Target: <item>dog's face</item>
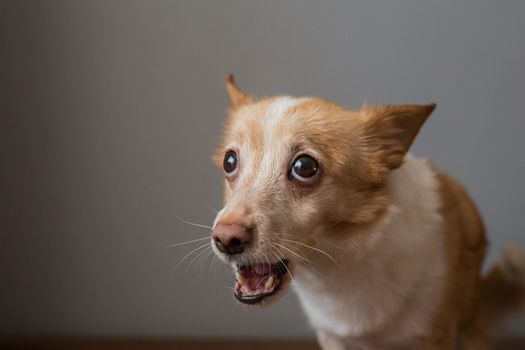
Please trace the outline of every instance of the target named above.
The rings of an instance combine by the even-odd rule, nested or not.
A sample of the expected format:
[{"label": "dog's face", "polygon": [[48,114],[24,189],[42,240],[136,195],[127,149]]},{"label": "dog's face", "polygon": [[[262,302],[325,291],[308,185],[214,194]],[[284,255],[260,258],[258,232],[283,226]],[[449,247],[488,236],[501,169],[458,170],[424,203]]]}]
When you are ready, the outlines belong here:
[{"label": "dog's face", "polygon": [[403,158],[419,129],[435,106],[389,106],[350,111],[323,100],[312,98],[273,97],[255,101],[237,88],[230,77],[227,82],[231,105],[223,141],[214,158],[225,175],[225,205],[216,218],[212,235],[214,251],[224,260],[231,263],[236,271],[234,294],[239,301],[250,304],[257,304],[268,300],[287,285],[295,267],[302,264],[307,268],[311,254],[321,254],[327,259],[333,259],[318,247],[330,235],[335,235],[341,225],[356,227],[373,224],[388,208],[388,193],[385,180],[387,173],[401,165]]}]

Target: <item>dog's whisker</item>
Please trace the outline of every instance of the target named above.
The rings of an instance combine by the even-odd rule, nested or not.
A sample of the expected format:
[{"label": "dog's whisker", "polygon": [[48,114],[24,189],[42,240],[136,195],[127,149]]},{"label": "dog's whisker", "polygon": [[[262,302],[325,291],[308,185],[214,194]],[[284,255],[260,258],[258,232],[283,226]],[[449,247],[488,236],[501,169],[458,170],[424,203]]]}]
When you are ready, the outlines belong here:
[{"label": "dog's whisker", "polygon": [[[350,249],[346,249],[340,245],[342,244],[349,245],[351,249],[352,248],[358,248],[358,244],[355,243],[357,242],[351,241],[345,241],[341,243],[338,244],[328,240],[324,240],[321,244],[326,244],[339,250],[346,252],[350,252],[354,251]],[[301,242],[304,243],[307,241],[303,237],[295,234],[289,233],[285,234],[282,234],[283,237],[287,237],[296,239]]]},{"label": "dog's whisker", "polygon": [[205,244],[200,246],[194,249],[184,256],[175,266],[171,271],[170,274],[171,276],[177,268],[190,256],[195,252],[208,246],[211,243],[207,243]]},{"label": "dog's whisker", "polygon": [[213,250],[210,245],[210,247],[204,250],[196,260],[192,271],[196,272],[198,268],[199,269],[200,267],[200,273],[202,276],[202,268],[203,264],[212,252],[213,254]]},{"label": "dog's whisker", "polygon": [[202,267],[205,260],[209,257],[210,253],[213,253],[213,250],[211,246],[204,250],[196,260],[193,270],[194,271],[196,271],[200,266],[200,274],[202,274]]},{"label": "dog's whisker", "polygon": [[225,288],[233,292],[234,292],[234,287],[230,286],[222,286]]},{"label": "dog's whisker", "polygon": [[218,210],[212,205],[208,203],[200,203],[200,204],[205,206],[209,208],[211,210],[216,214],[218,214],[219,210]]},{"label": "dog's whisker", "polygon": [[293,251],[285,246],[275,242],[272,244],[274,244],[286,250],[298,258],[302,261],[306,263],[310,263],[310,261],[305,257]]},{"label": "dog's whisker", "polygon": [[210,274],[212,273],[214,266],[215,261],[217,256],[214,253],[213,256],[212,260],[210,264]]},{"label": "dog's whisker", "polygon": [[[294,283],[292,284],[296,284],[295,280],[292,275],[290,271],[286,265],[285,263],[284,266],[287,272],[290,277],[291,281]],[[283,257],[280,257],[277,253],[276,254],[272,248],[272,254],[274,254],[277,258],[279,260],[283,260]]]},{"label": "dog's whisker", "polygon": [[266,254],[263,253],[263,255],[268,265],[271,265],[270,261]]},{"label": "dog's whisker", "polygon": [[336,265],[340,267],[339,263],[329,254],[326,252],[322,250],[311,246],[297,241],[288,240],[286,239],[282,239],[283,241],[287,241],[291,243],[299,244],[300,245],[318,252],[326,256],[333,261]]},{"label": "dog's whisker", "polygon": [[185,275],[193,264],[194,267],[193,272],[195,272],[195,266],[194,264],[197,259],[203,254],[208,251],[211,247],[212,246],[208,247],[207,247],[201,251],[193,257],[192,258],[189,263],[184,272]]},{"label": "dog's whisker", "polygon": [[[263,238],[261,240],[261,244],[270,244],[271,246],[271,241],[270,243],[267,239]],[[267,255],[261,252],[261,253],[264,257],[266,261],[269,264],[267,265],[271,265],[270,261],[267,256]]]},{"label": "dog's whisker", "polygon": [[282,251],[279,248],[285,249],[303,262],[311,266],[312,266],[312,264],[310,260],[305,256],[303,254],[299,254],[300,252],[296,250],[294,250],[290,248],[276,242],[269,242],[269,244],[275,247],[276,246],[278,246],[278,251]]},{"label": "dog's whisker", "polygon": [[[351,250],[350,249],[346,249],[335,243],[333,242],[327,241],[322,243],[325,244],[330,245],[330,246],[342,251],[347,252],[351,252]],[[345,242],[343,243],[353,245],[355,244],[351,241],[349,242]]]},{"label": "dog's whisker", "polygon": [[210,249],[205,255],[201,261],[200,264],[200,275],[202,275],[204,268],[208,259],[214,254],[213,249]]},{"label": "dog's whisker", "polygon": [[197,223],[194,223],[183,219],[178,215],[176,213],[176,218],[180,221],[189,225],[195,226],[197,227],[209,229],[213,229],[213,227]]},{"label": "dog's whisker", "polygon": [[[319,271],[309,259],[303,257],[303,259],[302,259],[309,267],[313,272],[317,274],[322,278],[326,280],[328,280],[326,276]],[[276,244],[274,243],[270,243],[271,245]]]},{"label": "dog's whisker", "polygon": [[162,247],[162,249],[164,249],[188,244],[198,242],[203,240],[210,239],[210,236],[205,236],[207,237],[204,237],[187,241],[173,244],[171,244],[167,246]]}]

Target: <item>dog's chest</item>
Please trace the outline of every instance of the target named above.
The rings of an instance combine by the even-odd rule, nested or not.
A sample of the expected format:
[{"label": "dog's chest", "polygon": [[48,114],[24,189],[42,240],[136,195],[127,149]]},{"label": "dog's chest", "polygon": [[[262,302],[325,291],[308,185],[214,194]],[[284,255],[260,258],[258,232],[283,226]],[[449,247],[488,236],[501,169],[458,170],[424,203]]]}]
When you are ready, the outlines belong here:
[{"label": "dog's chest", "polygon": [[435,305],[427,302],[441,289],[440,276],[444,270],[438,255],[425,257],[435,262],[429,270],[428,265],[419,263],[417,259],[411,263],[405,262],[365,265],[358,270],[353,269],[345,276],[344,270],[337,274],[325,274],[326,279],[311,271],[297,271],[295,288],[303,308],[315,329],[326,331],[344,340],[361,342],[369,338],[381,339],[386,342],[399,343],[422,335],[426,332]]},{"label": "dog's chest", "polygon": [[351,336],[359,336],[366,333],[369,328],[373,328],[371,325],[381,323],[372,312],[368,312],[368,307],[363,303],[356,302],[356,296],[348,298],[348,295],[343,296],[332,292],[323,288],[317,288],[311,284],[307,288],[300,277],[297,277],[295,289],[299,297],[301,304],[313,327],[317,330],[327,331],[341,338],[345,338]]},{"label": "dog's chest", "polygon": [[405,324],[413,324],[411,331],[419,332],[418,326],[426,315],[419,312],[412,313],[409,308],[424,294],[431,291],[424,287],[418,288],[419,284],[424,285],[424,281],[412,277],[412,274],[401,275],[401,270],[406,268],[402,266],[392,267],[374,267],[364,269],[353,276],[338,276],[339,280],[335,283],[324,280],[318,276],[303,275],[298,271],[296,279],[296,291],[299,296],[301,303],[314,328],[328,331],[342,338],[358,338],[365,337],[384,330],[388,328],[393,319],[397,318]]}]

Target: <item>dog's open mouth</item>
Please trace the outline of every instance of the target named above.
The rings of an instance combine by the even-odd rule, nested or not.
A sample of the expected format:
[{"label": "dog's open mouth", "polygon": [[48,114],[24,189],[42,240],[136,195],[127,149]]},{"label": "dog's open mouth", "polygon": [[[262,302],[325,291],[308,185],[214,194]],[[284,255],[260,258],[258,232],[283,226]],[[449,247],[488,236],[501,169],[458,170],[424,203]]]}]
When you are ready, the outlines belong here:
[{"label": "dog's open mouth", "polygon": [[260,263],[249,265],[237,266],[236,279],[234,290],[234,294],[237,300],[246,304],[257,304],[266,300],[278,291],[283,281],[284,274],[287,272],[287,266],[288,262],[284,260],[276,263],[268,264]]}]

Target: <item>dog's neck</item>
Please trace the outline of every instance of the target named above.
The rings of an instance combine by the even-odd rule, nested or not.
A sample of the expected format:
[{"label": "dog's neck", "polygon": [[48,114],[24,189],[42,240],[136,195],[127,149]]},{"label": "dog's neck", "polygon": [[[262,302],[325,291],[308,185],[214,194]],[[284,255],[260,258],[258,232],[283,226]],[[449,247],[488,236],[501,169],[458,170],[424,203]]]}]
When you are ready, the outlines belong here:
[{"label": "dog's neck", "polygon": [[404,165],[390,174],[388,183],[391,199],[389,210],[377,224],[365,232],[349,233],[343,238],[322,244],[319,248],[331,256],[335,262],[323,254],[312,253],[309,257],[311,264],[297,266],[295,273],[295,289],[299,296],[304,308],[315,328],[329,330],[341,337],[365,337],[386,327],[400,313],[414,313],[412,319],[415,325],[426,322],[434,305],[421,305],[418,300],[433,300],[427,295],[438,292],[440,285],[435,285],[444,269],[444,245],[443,238],[438,229],[442,219],[439,213],[440,201],[438,190],[439,185],[432,167],[426,161],[407,156]]}]

